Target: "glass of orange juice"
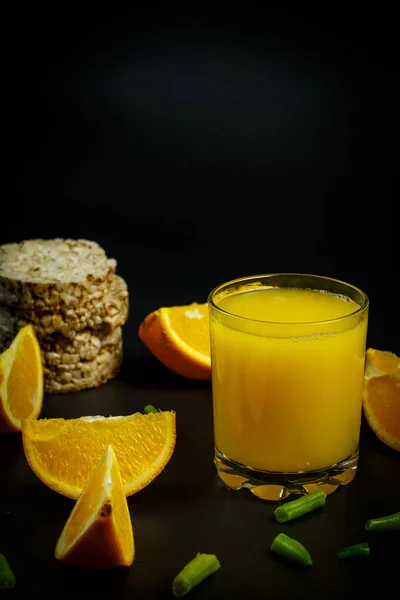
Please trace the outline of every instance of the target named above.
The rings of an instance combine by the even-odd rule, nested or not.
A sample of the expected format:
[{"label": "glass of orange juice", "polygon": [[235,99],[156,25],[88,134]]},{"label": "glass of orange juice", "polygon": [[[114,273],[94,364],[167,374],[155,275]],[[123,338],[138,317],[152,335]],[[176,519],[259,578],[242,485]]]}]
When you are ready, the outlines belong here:
[{"label": "glass of orange juice", "polygon": [[357,471],[369,300],[364,292],[348,283],[318,275],[279,273],[241,278],[220,285],[211,292],[208,299],[210,318],[215,463],[219,477],[231,489],[249,488],[256,496],[268,500],[280,500],[291,494],[300,494],[322,489],[328,493],[351,482]]}]

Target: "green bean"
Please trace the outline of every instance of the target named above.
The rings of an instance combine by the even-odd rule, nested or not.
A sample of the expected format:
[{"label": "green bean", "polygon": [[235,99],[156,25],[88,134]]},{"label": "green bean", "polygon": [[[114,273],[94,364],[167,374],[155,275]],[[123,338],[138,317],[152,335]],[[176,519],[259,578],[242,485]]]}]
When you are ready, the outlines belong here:
[{"label": "green bean", "polygon": [[0,589],[2,590],[7,589],[14,588],[16,584],[16,579],[14,574],[7,560],[3,554],[0,554]]},{"label": "green bean", "polygon": [[149,404],[144,407],[144,413],[147,414],[152,413],[156,413],[160,412],[159,410],[152,405]]},{"label": "green bean", "polygon": [[298,499],[286,503],[279,506],[275,509],[274,514],[278,522],[282,523],[293,520],[304,515],[305,514],[325,505],[326,501],[326,494],[323,490],[319,490],[305,495]]},{"label": "green bean", "polygon": [[342,559],[355,558],[359,557],[364,558],[368,558],[370,551],[370,547],[368,543],[361,543],[342,548],[337,554],[338,557]]},{"label": "green bean", "polygon": [[218,570],[221,566],[219,561],[215,555],[210,554],[198,553],[195,558],[186,565],[174,579],[172,585],[172,592],[175,597],[181,597],[187,594],[192,589],[200,583],[206,578]]},{"label": "green bean", "polygon": [[298,541],[290,537],[283,533],[279,533],[274,539],[271,546],[271,550],[303,566],[312,566],[313,562],[310,554],[306,548]]},{"label": "green bean", "polygon": [[369,519],[365,524],[365,530],[370,531],[389,531],[400,530],[400,512],[377,518]]}]

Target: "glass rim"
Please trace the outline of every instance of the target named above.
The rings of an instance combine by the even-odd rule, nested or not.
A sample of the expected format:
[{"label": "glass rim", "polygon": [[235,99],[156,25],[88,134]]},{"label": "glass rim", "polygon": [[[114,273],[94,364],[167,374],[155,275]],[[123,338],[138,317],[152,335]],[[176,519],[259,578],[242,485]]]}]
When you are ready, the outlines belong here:
[{"label": "glass rim", "polygon": [[[288,326],[321,325],[343,321],[362,313],[369,307],[369,299],[366,293],[356,286],[339,279],[331,277],[309,273],[287,272],[275,272],[256,275],[245,276],[233,279],[218,285],[209,292],[207,299],[207,304],[221,314],[245,322],[251,322],[270,325]],[[343,316],[330,319],[311,321],[298,322],[280,321],[272,321],[250,318],[252,317],[244,317],[218,307],[214,300],[215,295],[223,289],[238,283],[250,283],[255,280],[259,280],[263,278],[279,277],[277,276],[313,278],[336,283],[347,287],[357,292],[361,295],[362,301],[361,305],[355,310]],[[312,288],[300,288],[303,289],[310,289]],[[313,290],[318,291],[315,287]]]}]

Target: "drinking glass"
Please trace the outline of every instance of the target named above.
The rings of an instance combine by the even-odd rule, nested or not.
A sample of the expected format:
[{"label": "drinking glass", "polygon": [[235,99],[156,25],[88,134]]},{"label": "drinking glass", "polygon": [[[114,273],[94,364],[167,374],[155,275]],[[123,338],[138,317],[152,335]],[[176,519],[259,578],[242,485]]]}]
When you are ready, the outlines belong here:
[{"label": "drinking glass", "polygon": [[299,494],[322,489],[329,494],[339,486],[349,484],[356,475],[362,410],[362,398],[369,302],[365,293],[353,285],[327,277],[305,274],[280,273],[245,277],[224,283],[210,292],[208,299],[210,321],[215,465],[220,479],[231,489],[247,488],[258,497],[268,500],[280,500],[291,494]]}]

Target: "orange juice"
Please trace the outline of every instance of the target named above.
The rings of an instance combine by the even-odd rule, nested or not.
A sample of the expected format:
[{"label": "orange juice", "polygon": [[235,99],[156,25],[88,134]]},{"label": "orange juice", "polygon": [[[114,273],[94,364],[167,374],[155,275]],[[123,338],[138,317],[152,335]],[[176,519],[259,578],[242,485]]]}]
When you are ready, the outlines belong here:
[{"label": "orange juice", "polygon": [[367,328],[367,310],[362,311],[356,302],[342,295],[310,289],[282,288],[263,286],[252,289],[248,287],[214,301],[218,309],[210,312],[213,399],[215,444],[218,451],[230,460],[258,470],[295,473],[330,467],[352,455],[358,448],[360,432],[364,363]]}]

